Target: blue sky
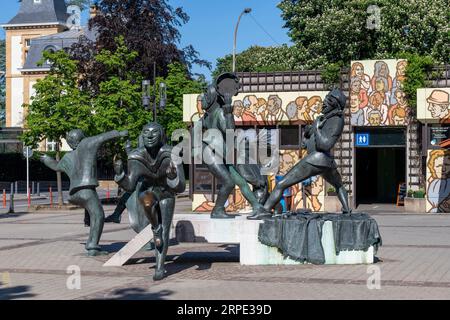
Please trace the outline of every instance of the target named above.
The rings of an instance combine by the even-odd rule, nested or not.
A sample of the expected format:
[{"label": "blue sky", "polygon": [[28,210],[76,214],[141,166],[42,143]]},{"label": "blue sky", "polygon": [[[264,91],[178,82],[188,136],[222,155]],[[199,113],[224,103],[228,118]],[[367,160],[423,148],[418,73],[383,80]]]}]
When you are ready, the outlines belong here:
[{"label": "blue sky", "polygon": [[[192,44],[203,58],[215,64],[216,59],[232,52],[234,28],[238,17],[244,8],[249,7],[253,9],[251,16],[244,16],[240,23],[237,47],[238,53],[253,45],[270,46],[291,42],[283,25],[283,21],[280,15],[281,11],[276,6],[280,0],[168,0],[170,4],[175,7],[181,6],[190,17],[190,21],[180,29],[182,36],[180,47]],[[19,4],[17,0],[2,0],[2,9],[0,13],[0,23],[6,23],[18,12]],[[197,73],[203,73],[210,79],[209,71],[205,68],[195,67],[193,71]],[[0,37],[5,38],[2,30]]]}]

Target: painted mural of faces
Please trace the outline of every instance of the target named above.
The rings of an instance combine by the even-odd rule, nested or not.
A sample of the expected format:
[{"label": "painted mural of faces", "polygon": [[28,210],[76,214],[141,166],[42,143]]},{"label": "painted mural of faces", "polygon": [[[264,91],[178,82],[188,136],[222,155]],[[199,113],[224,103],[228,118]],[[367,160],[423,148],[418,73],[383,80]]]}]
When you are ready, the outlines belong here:
[{"label": "painted mural of faces", "polygon": [[399,61],[397,64],[397,72],[396,74],[397,78],[404,78],[406,74],[406,68],[407,62],[405,61]]},{"label": "painted mural of faces", "polygon": [[431,114],[432,117],[438,119],[442,119],[446,117],[449,113],[449,105],[450,107],[449,95],[446,91],[440,90],[434,90],[431,94],[427,99],[428,104],[429,104],[427,109],[428,109]]},{"label": "painted mural of faces", "polygon": [[396,125],[406,125],[406,111],[404,108],[398,107],[394,109],[392,118],[393,120],[393,124]]},{"label": "painted mural of faces", "polygon": [[286,106],[286,114],[289,120],[296,120],[297,118],[298,113],[297,104],[293,101]]},{"label": "painted mural of faces", "polygon": [[351,79],[351,91],[354,92],[359,93],[361,89],[361,80],[359,78],[355,77]]},{"label": "painted mural of faces", "polygon": [[249,112],[254,113],[255,113],[258,105],[258,98],[254,95],[251,95],[244,97],[243,102],[244,107],[247,108],[248,108]]},{"label": "painted mural of faces", "polygon": [[371,111],[368,116],[368,121],[371,126],[380,126],[382,122],[382,117],[383,119],[381,112],[377,111],[379,110],[373,110],[375,111]]},{"label": "painted mural of faces", "polygon": [[360,99],[358,94],[351,94],[350,97],[350,104],[351,112],[354,113],[358,112],[359,111]]},{"label": "painted mural of faces", "polygon": [[395,96],[399,105],[406,105],[407,100],[406,99],[406,94],[402,91],[401,90],[397,90],[395,94]]},{"label": "painted mural of faces", "polygon": [[437,153],[431,157],[429,165],[430,172],[433,179],[446,179],[450,178],[450,153],[446,152],[439,152]]},{"label": "painted mural of faces", "polygon": [[374,75],[377,77],[382,77],[387,78],[389,75],[389,69],[387,64],[383,61],[377,61],[375,64],[375,70]]},{"label": "painted mural of faces", "polygon": [[384,99],[381,93],[379,92],[375,92],[374,95],[373,93],[369,99],[369,101],[371,105],[374,109],[380,109],[380,108],[383,103]]},{"label": "painted mural of faces", "polygon": [[263,98],[258,98],[257,101],[257,103],[255,107],[256,109],[256,114],[262,117],[264,114],[267,108],[267,101]]},{"label": "painted mural of faces", "polygon": [[241,118],[244,112],[244,105],[242,101],[238,100],[233,103],[233,115],[236,117]]},{"label": "painted mural of faces", "polygon": [[317,96],[312,96],[308,101],[308,106],[310,110],[310,111],[313,115],[318,114],[322,111],[323,105],[323,101],[321,97]]},{"label": "painted mural of faces", "polygon": [[268,97],[267,109],[270,115],[275,116],[280,112],[282,106],[282,102],[281,98],[277,95],[272,95]]}]

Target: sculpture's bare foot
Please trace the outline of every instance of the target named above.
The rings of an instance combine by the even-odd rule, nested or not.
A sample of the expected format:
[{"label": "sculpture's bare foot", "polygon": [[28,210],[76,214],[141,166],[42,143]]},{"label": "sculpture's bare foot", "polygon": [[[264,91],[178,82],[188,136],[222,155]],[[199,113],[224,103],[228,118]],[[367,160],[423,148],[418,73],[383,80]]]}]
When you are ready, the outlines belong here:
[{"label": "sculpture's bare foot", "polygon": [[165,274],[165,270],[156,270],[154,275],[153,278],[154,281],[159,281],[163,279]]},{"label": "sculpture's bare foot", "polygon": [[96,250],[88,250],[87,254],[89,255],[87,256],[96,256],[107,255],[110,253],[106,251]]},{"label": "sculpture's bare foot", "polygon": [[213,210],[211,214],[211,219],[233,219],[236,217],[233,215],[227,214],[224,209],[220,208],[222,209],[213,209]]}]

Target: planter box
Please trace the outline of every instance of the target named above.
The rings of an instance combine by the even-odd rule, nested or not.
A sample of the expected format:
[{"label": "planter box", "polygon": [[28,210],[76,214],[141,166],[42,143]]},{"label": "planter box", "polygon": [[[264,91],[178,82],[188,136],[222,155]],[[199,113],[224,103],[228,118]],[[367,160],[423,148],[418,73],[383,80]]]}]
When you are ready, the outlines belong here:
[{"label": "planter box", "polygon": [[405,197],[404,202],[404,206],[405,212],[420,213],[426,213],[426,199],[424,198],[415,198]]},{"label": "planter box", "polygon": [[[325,196],[324,199],[324,211],[327,212],[333,213],[334,212],[342,212],[342,206],[337,196]],[[349,196],[348,199],[349,205],[352,210],[352,196]]]}]

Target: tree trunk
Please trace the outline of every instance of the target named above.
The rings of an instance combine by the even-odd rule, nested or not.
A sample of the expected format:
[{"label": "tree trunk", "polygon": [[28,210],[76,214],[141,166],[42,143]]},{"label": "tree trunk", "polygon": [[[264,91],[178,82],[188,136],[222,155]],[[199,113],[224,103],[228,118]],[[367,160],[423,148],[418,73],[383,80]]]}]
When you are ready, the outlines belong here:
[{"label": "tree trunk", "polygon": [[[59,171],[57,171],[57,180],[58,198],[58,205],[61,206],[64,204],[62,188],[62,179],[61,172]],[[60,152],[59,143],[57,146],[56,159],[56,161],[60,162]]]}]

